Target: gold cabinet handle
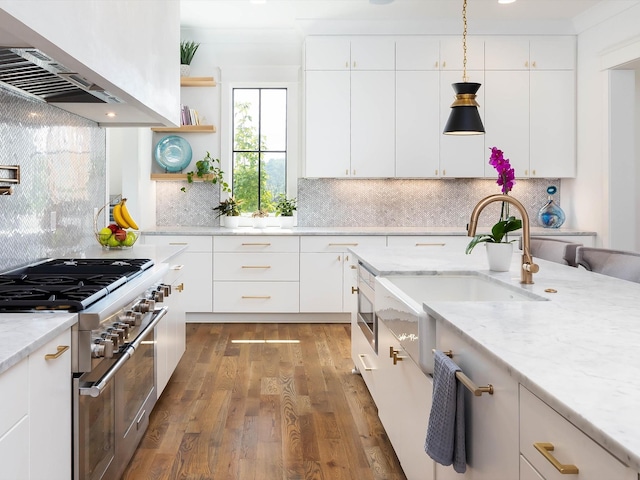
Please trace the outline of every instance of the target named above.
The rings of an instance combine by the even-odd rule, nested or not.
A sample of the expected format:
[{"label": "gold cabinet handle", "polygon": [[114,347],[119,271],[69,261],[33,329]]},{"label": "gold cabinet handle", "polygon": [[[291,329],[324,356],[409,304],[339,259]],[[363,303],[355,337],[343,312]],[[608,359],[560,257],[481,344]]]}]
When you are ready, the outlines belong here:
[{"label": "gold cabinet handle", "polygon": [[240,245],[245,246],[269,246],[272,244],[269,242],[246,242],[248,243],[243,243]]},{"label": "gold cabinet handle", "polygon": [[446,68],[446,61],[443,61],[442,64],[442,68]]},{"label": "gold cabinet handle", "polygon": [[536,68],[537,67],[536,62],[537,61],[533,61],[531,65],[532,65],[533,68]]},{"label": "gold cabinet handle", "polygon": [[402,360],[407,357],[402,356],[399,356],[399,350],[395,350],[392,345],[391,347],[390,345],[390,356],[393,360],[393,364],[396,365],[398,361],[404,361]]},{"label": "gold cabinet handle", "polygon": [[447,244],[445,243],[416,243],[415,245],[416,247],[435,246],[444,246]]},{"label": "gold cabinet handle", "polygon": [[184,283],[182,283],[178,285],[174,288],[179,292],[182,292],[184,289]]},{"label": "gold cabinet handle", "polygon": [[[493,396],[494,390],[493,384],[489,384],[486,386],[478,386],[468,377],[461,371],[457,371],[456,376],[457,380],[461,383],[475,396],[480,396],[484,393],[487,393]],[[452,350],[441,351],[443,354],[452,359],[453,355]],[[432,349],[432,353],[435,353],[436,349]]]},{"label": "gold cabinet handle", "polygon": [[359,292],[359,288],[357,287],[352,286],[351,289],[351,293],[354,294],[358,293]]},{"label": "gold cabinet handle", "polygon": [[269,265],[242,265],[241,268],[244,269],[269,269],[272,267]]},{"label": "gold cabinet handle", "polygon": [[366,364],[364,360],[366,356],[365,354],[358,354],[358,357],[363,367],[364,371],[371,371],[375,369],[371,367]]},{"label": "gold cabinet handle", "polygon": [[46,359],[44,360],[51,360],[56,359],[59,357],[71,347],[67,346],[57,346],[57,352],[53,354],[45,354],[44,358]]},{"label": "gold cabinet handle", "polygon": [[184,265],[174,265],[170,268],[173,270],[174,270],[178,271],[183,269],[184,267]]},{"label": "gold cabinet handle", "polygon": [[272,297],[267,295],[265,296],[256,296],[242,295],[241,298],[244,299],[269,299]]},{"label": "gold cabinet handle", "polygon": [[578,474],[579,470],[577,466],[570,464],[561,464],[550,452],[554,451],[554,446],[552,443],[544,442],[536,442],[532,445],[562,474]]},{"label": "gold cabinet handle", "polygon": [[352,243],[331,243],[327,244],[331,247],[340,246],[358,246],[358,243],[356,242]]},{"label": "gold cabinet handle", "polygon": [[527,68],[529,68],[529,61],[525,61],[524,66]]},{"label": "gold cabinet handle", "polygon": [[169,242],[169,245],[188,245],[188,243],[186,242]]}]

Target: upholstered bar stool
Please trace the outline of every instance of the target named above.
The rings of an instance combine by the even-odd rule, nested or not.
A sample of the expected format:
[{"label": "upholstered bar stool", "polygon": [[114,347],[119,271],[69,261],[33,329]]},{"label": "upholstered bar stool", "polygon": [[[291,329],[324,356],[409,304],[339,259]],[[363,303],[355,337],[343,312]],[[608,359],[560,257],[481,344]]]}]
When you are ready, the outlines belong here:
[{"label": "upholstered bar stool", "polygon": [[[530,252],[533,257],[575,267],[577,267],[576,258],[576,252],[577,248],[582,246],[582,244],[549,237],[533,237],[532,235],[530,244],[531,252]],[[522,248],[522,238],[520,236],[519,244],[521,250]]]},{"label": "upholstered bar stool", "polygon": [[610,276],[638,283],[640,283],[640,253],[634,252],[588,247],[578,247],[576,254],[576,260],[578,264],[588,270]]}]

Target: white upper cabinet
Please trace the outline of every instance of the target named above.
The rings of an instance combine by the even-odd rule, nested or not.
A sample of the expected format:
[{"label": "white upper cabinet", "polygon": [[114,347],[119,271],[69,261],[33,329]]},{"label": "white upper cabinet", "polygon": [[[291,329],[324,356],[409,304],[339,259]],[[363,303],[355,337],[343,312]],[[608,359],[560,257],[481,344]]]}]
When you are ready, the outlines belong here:
[{"label": "white upper cabinet", "polygon": [[348,37],[308,37],[305,42],[305,70],[350,70],[350,41]]},{"label": "white upper cabinet", "polygon": [[393,71],[395,68],[395,42],[393,38],[381,37],[360,37],[351,39],[351,70],[382,70]]},{"label": "white upper cabinet", "polygon": [[529,40],[517,37],[508,39],[501,37],[499,38],[487,38],[485,41],[485,70],[529,70]]},{"label": "white upper cabinet", "polygon": [[427,37],[412,36],[399,38],[395,42],[396,50],[396,71],[403,71],[440,70],[440,43],[438,39]]},{"label": "white upper cabinet", "polygon": [[569,36],[559,36],[557,37],[551,37],[537,38],[530,41],[530,68],[533,70],[575,70],[576,63],[576,42],[575,37]]},{"label": "white upper cabinet", "polygon": [[523,37],[490,37],[485,40],[485,70],[575,70],[576,47],[575,38],[571,36],[546,36],[533,38]]}]

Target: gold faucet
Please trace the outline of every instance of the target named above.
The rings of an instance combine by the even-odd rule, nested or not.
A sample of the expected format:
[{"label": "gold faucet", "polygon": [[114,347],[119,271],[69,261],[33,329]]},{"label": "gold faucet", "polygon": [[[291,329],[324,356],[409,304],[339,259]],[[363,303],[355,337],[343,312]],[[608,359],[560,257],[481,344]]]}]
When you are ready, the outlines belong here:
[{"label": "gold faucet", "polygon": [[521,280],[521,284],[533,284],[533,274],[539,272],[539,266],[534,263],[530,251],[530,232],[529,217],[527,211],[520,201],[506,194],[494,194],[480,200],[471,213],[471,217],[468,226],[468,236],[472,237],[476,235],[476,229],[479,216],[483,209],[489,204],[500,201],[509,203],[515,206],[519,211],[522,217],[522,229],[523,227],[522,241],[523,255],[522,253]]}]

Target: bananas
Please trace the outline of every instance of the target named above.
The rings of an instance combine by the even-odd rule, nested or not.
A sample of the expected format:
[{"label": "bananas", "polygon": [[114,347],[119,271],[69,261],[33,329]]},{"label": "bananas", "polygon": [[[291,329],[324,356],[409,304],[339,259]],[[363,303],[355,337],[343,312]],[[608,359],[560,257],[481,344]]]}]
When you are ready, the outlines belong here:
[{"label": "bananas", "polygon": [[130,228],[136,230],[140,229],[139,228],[135,221],[132,218],[126,206],[126,198],[123,198],[120,202],[114,206],[113,211],[113,217],[118,226],[124,229]]}]

